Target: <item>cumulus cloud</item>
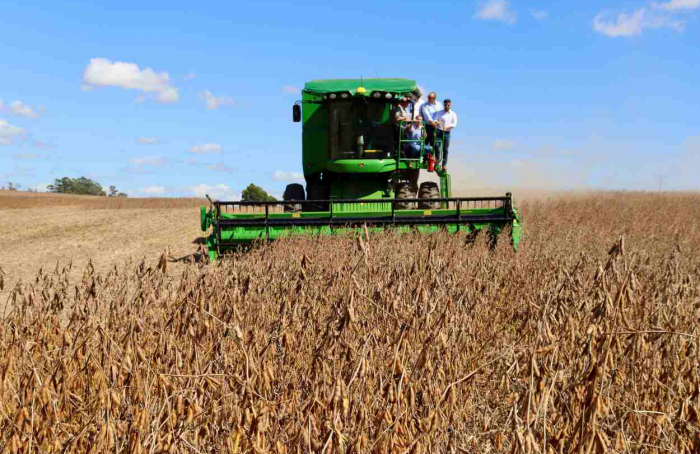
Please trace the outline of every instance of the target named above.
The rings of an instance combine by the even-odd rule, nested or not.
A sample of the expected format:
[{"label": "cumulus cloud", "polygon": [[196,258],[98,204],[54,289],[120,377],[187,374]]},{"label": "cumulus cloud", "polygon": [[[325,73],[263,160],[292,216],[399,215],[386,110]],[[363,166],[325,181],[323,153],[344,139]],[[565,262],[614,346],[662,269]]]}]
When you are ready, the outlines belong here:
[{"label": "cumulus cloud", "polygon": [[539,20],[543,20],[547,18],[548,16],[548,11],[529,9],[531,10],[529,10],[534,19]]},{"label": "cumulus cloud", "polygon": [[700,8],[700,0],[670,0],[672,1],[661,3],[652,3],[653,8],[663,9],[669,11],[675,11],[692,10]]},{"label": "cumulus cloud", "polygon": [[43,149],[47,150],[55,148],[55,145],[39,140],[34,140],[32,145],[36,148]]},{"label": "cumulus cloud", "polygon": [[304,176],[302,173],[294,172],[287,172],[277,170],[279,171],[274,171],[273,176],[273,181],[292,182],[304,182]]},{"label": "cumulus cloud", "polygon": [[299,94],[301,91],[301,89],[295,86],[292,86],[286,85],[282,87],[282,91],[285,93],[290,94]]},{"label": "cumulus cloud", "polygon": [[476,19],[500,21],[509,24],[514,24],[517,20],[517,15],[514,11],[510,10],[509,2],[504,0],[490,0],[481,6],[475,15]]},{"label": "cumulus cloud", "polygon": [[31,107],[25,104],[21,101],[16,100],[12,102],[8,105],[8,109],[11,114],[22,117],[29,118],[37,118],[40,116]]},{"label": "cumulus cloud", "polygon": [[5,121],[4,119],[0,119],[0,145],[10,145],[14,143],[14,139],[25,134],[26,134],[26,130],[10,124]]},{"label": "cumulus cloud", "polygon": [[145,156],[147,157],[132,158],[129,162],[137,166],[160,166],[166,163],[163,158],[159,157],[149,156]]},{"label": "cumulus cloud", "polygon": [[137,143],[142,144],[150,145],[153,144],[158,144],[159,142],[158,138],[152,137],[141,137],[136,140]]},{"label": "cumulus cloud", "polygon": [[212,143],[204,144],[193,146],[189,151],[196,154],[220,154],[222,150],[222,146],[218,144]]},{"label": "cumulus cloud", "polygon": [[190,192],[197,197],[204,197],[208,194],[212,199],[225,200],[240,200],[241,196],[241,193],[233,190],[226,184],[210,185],[202,183],[189,188]]},{"label": "cumulus cloud", "polygon": [[0,99],[0,110],[3,110],[4,108],[4,103],[2,99]]},{"label": "cumulus cloud", "polygon": [[236,171],[236,169],[223,163],[218,163],[214,164],[210,164],[206,165],[206,169],[211,170],[217,172],[232,173]]},{"label": "cumulus cloud", "polygon": [[222,106],[235,105],[235,101],[232,97],[221,96],[217,97],[209,91],[208,90],[199,93],[198,96],[200,100],[205,101],[207,109],[213,110],[218,108]]},{"label": "cumulus cloud", "polygon": [[183,78],[183,80],[187,82],[188,81],[195,79],[197,76],[197,74],[195,73],[187,73]]},{"label": "cumulus cloud", "polygon": [[170,75],[166,72],[157,73],[150,68],[141,69],[135,63],[121,62],[117,61],[113,62],[104,58],[93,58],[85,69],[82,78],[82,87],[85,91],[97,87],[117,87],[125,89],[137,90],[156,94],[159,101],[163,103],[174,103],[179,101],[178,89],[170,84]]},{"label": "cumulus cloud", "polygon": [[608,14],[604,13],[597,14],[594,20],[593,27],[595,31],[606,36],[614,38],[639,36],[646,29],[670,28],[678,32],[685,31],[685,22],[666,15],[649,14],[646,8],[640,8],[629,14],[622,12],[618,14],[616,18],[612,19],[608,19]]},{"label": "cumulus cloud", "polygon": [[511,166],[520,169],[521,169],[527,166],[526,165],[523,161],[517,160],[511,160],[510,163]]},{"label": "cumulus cloud", "polygon": [[512,141],[505,139],[496,139],[493,144],[493,148],[497,150],[508,150],[516,146],[517,142]]},{"label": "cumulus cloud", "polygon": [[153,195],[161,195],[166,193],[166,188],[162,186],[156,185],[155,186],[151,186],[143,188],[140,189],[140,192],[144,194]]},{"label": "cumulus cloud", "polygon": [[42,154],[24,153],[19,153],[21,154],[16,154],[12,156],[17,160],[30,161],[43,160],[47,159],[47,156]]}]

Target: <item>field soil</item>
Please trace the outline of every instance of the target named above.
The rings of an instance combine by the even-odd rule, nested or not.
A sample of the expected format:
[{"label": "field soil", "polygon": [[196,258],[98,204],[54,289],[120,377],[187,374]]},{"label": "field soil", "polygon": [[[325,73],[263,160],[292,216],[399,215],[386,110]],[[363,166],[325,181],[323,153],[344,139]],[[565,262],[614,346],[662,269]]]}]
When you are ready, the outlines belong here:
[{"label": "field soil", "polygon": [[[206,205],[207,201],[192,199],[151,199],[111,200],[93,197],[34,193],[15,191],[0,191],[0,265],[5,273],[4,290],[0,290],[0,302],[19,280],[29,284],[40,269],[52,270],[58,265],[62,267],[72,261],[74,273],[82,272],[89,259],[97,270],[104,271],[117,264],[144,259],[152,260],[168,250],[172,258],[179,259],[197,252],[201,238],[206,234],[199,229],[199,206]],[[181,263],[176,261],[172,265],[176,267]]]}]

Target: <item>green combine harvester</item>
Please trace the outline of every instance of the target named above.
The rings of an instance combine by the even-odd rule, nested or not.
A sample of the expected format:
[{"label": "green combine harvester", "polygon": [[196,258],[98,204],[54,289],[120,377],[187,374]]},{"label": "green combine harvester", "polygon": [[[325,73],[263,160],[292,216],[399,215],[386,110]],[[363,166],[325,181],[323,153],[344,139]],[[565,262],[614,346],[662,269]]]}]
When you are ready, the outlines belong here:
[{"label": "green combine harvester", "polygon": [[[404,133],[403,125],[392,122],[392,111],[404,95],[410,98],[417,90],[416,81],[404,79],[339,79],[309,81],[302,92],[302,99],[293,105],[293,122],[302,122],[302,163],[306,188],[300,184],[288,184],[281,201],[271,202],[249,201],[211,201],[210,207],[201,207],[201,228],[205,232],[212,228],[207,244],[210,260],[215,261],[225,252],[260,241],[269,241],[292,235],[327,235],[352,231],[365,226],[374,231],[391,228],[399,232],[413,232],[430,233],[444,230],[450,233],[464,232],[475,234],[484,228],[495,238],[501,230],[508,228],[513,247],[517,250],[522,228],[510,192],[501,197],[452,198],[450,175],[441,168],[442,144],[437,137],[431,154],[427,152],[424,139],[411,141]],[[424,182],[418,186],[420,170],[437,173],[440,183]],[[406,157],[405,144],[416,141],[420,147],[420,156]]]}]

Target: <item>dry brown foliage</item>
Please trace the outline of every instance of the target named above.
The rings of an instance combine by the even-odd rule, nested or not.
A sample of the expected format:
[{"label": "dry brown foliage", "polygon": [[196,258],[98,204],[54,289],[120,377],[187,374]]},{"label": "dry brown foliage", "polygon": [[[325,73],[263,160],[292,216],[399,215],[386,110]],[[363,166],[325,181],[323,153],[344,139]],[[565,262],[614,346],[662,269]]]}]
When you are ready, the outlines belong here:
[{"label": "dry brown foliage", "polygon": [[534,453],[651,452],[691,453],[700,450],[700,329],[700,236],[696,227],[699,195],[603,194],[528,203],[523,206],[527,238],[517,255],[503,241],[492,251],[482,239],[467,245],[464,236],[400,236],[389,234],[281,241],[213,264],[193,263],[174,275],[165,255],[151,263],[126,264],[98,274],[89,263],[78,282],[70,282],[69,266],[39,273],[33,283],[13,288],[0,318],[0,452],[55,452],[408,453],[530,452]]}]

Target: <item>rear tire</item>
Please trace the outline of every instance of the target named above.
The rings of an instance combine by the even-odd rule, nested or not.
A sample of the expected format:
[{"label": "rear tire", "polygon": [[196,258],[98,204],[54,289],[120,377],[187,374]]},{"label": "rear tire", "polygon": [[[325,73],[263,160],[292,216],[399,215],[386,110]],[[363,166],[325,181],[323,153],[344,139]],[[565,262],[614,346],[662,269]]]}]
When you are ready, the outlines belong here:
[{"label": "rear tire", "polygon": [[[419,193],[419,198],[424,199],[440,199],[440,192],[437,183],[433,182],[424,182],[420,184]],[[423,201],[419,203],[419,209],[439,209],[439,202],[429,202]]]},{"label": "rear tire", "polygon": [[[396,184],[395,193],[395,199],[411,199],[415,198],[415,194],[412,189],[412,185],[408,182],[400,182]],[[395,208],[400,210],[411,209],[413,204],[412,202],[396,202]]]},{"label": "rear tire", "polygon": [[[305,194],[304,189],[302,185],[297,183],[287,185],[283,195],[283,201],[305,201]],[[298,205],[294,204],[284,204],[284,212],[294,212],[299,211]]]},{"label": "rear tire", "polygon": [[[325,200],[329,199],[328,188],[326,185],[317,183],[309,183],[307,186],[307,200]],[[304,211],[329,211],[328,203],[310,203],[305,205]]]}]

